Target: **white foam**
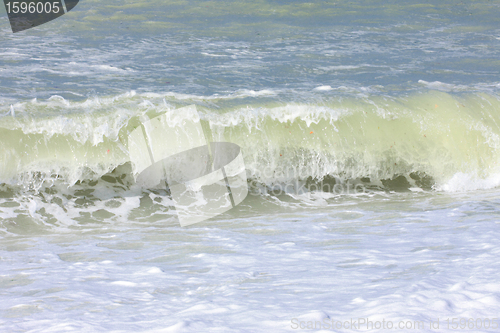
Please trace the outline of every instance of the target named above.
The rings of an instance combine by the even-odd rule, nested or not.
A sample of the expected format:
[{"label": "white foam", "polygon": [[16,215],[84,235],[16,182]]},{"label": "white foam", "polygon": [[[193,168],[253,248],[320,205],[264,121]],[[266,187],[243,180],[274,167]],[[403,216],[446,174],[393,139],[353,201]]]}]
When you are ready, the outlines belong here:
[{"label": "white foam", "polygon": [[[215,322],[218,330],[237,330],[243,327],[252,332],[292,332],[293,319],[310,325],[365,318],[375,321],[424,321],[428,328],[429,321],[451,317],[493,318],[500,303],[500,284],[494,279],[499,273],[494,263],[500,252],[495,211],[480,209],[485,202],[491,208],[498,203],[498,193],[487,196],[470,196],[464,201],[446,193],[432,194],[406,193],[381,197],[326,198],[324,207],[280,206],[267,197],[257,202],[254,197],[231,215],[183,230],[161,219],[162,209],[158,208],[156,198],[137,195],[132,201],[143,201],[130,218],[122,221],[94,219],[96,212],[119,198],[104,199],[86,207],[69,198],[64,205],[68,211],[78,211],[78,223],[68,223],[68,216],[58,215],[45,224],[34,223],[31,229],[24,229],[21,239],[16,233],[31,223],[28,218],[29,205],[14,208],[21,217],[18,224],[0,221],[6,244],[0,252],[4,264],[0,281],[6,286],[3,297],[4,308],[8,316],[2,319],[2,327],[10,331],[15,329],[53,331],[129,331],[132,324],[135,331],[166,332],[202,331]],[[37,201],[36,215],[43,216],[55,197],[44,192],[44,200]],[[0,198],[1,210],[6,199]],[[474,332],[488,332],[485,328]]]},{"label": "white foam", "polygon": [[500,186],[500,174],[493,174],[486,178],[481,178],[477,176],[467,173],[459,172],[454,174],[452,178],[444,184],[435,186],[438,191],[453,192],[463,192],[479,190],[484,190],[496,188]]},{"label": "white foam", "polygon": [[425,85],[427,88],[432,89],[448,92],[453,91],[468,91],[469,87],[462,85],[458,85],[445,83],[438,81],[429,82],[422,80],[418,80],[418,83]]},{"label": "white foam", "polygon": [[106,71],[119,72],[123,72],[132,71],[134,70],[128,69],[127,70],[116,67],[109,65],[93,65],[90,67]]},{"label": "white foam", "polygon": [[111,286],[112,285],[127,287],[133,287],[137,286],[137,284],[133,282],[127,281],[113,281],[115,282],[111,282]]},{"label": "white foam", "polygon": [[229,55],[213,54],[212,54],[205,52],[201,52],[202,55],[213,57],[229,57]]},{"label": "white foam", "polygon": [[320,86],[313,89],[316,91],[329,91],[334,89],[332,87],[328,85],[323,85],[325,86]]}]

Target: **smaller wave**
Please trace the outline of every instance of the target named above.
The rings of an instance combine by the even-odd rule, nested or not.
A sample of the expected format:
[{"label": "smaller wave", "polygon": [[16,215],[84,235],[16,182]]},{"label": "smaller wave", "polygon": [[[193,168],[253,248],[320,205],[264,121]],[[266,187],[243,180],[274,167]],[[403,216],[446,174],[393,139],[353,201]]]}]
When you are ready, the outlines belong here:
[{"label": "smaller wave", "polygon": [[463,85],[459,85],[444,83],[439,81],[429,82],[423,80],[419,80],[418,83],[423,85],[430,89],[433,89],[442,91],[446,92],[459,91],[466,91],[470,89],[471,88]]}]

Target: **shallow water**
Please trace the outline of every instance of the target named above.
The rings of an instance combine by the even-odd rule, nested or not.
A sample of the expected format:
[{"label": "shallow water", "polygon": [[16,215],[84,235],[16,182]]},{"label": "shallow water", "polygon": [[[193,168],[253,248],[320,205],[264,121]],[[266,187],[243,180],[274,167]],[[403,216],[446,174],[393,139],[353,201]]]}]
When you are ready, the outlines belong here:
[{"label": "shallow water", "polygon": [[[298,1],[106,1],[82,0],[71,12],[49,23],[12,35],[5,12],[0,13],[0,328],[10,332],[132,332],[210,332],[301,331],[300,326],[356,321],[357,327],[310,327],[327,331],[368,331],[359,319],[405,325],[407,331],[450,332],[473,318],[472,332],[494,332],[500,297],[498,228],[500,171],[499,49],[498,3],[494,1],[457,2],[365,1],[307,3]],[[244,202],[222,215],[182,229],[167,190],[137,186],[129,152],[128,135],[144,121],[162,115],[169,119],[168,126],[181,128],[190,115],[175,110],[195,104],[207,140],[232,142],[241,146],[250,192]]]},{"label": "shallow water", "polygon": [[270,330],[278,332],[292,330],[292,319],[303,321],[331,319],[343,321],[360,318],[398,322],[423,321],[428,332],[430,320],[441,319],[441,331],[447,331],[444,320],[448,318],[494,318],[499,304],[496,259],[500,250],[498,243],[498,194],[493,191],[464,195],[417,193],[382,195],[360,198],[342,198],[308,207],[272,203],[265,199],[252,197],[226,215],[186,228],[179,227],[174,218],[161,218],[146,204],[132,206],[128,219],[117,215],[108,217],[95,208],[87,219],[74,223],[61,216],[56,220],[43,222],[27,212],[3,221],[2,262],[3,327],[10,331],[200,331],[229,332]]}]

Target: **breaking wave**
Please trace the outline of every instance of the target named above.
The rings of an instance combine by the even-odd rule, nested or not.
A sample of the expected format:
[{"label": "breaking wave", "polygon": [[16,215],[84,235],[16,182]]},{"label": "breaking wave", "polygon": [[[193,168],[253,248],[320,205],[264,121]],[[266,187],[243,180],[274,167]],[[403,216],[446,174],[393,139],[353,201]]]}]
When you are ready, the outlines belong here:
[{"label": "breaking wave", "polygon": [[439,91],[432,91],[405,96],[373,96],[341,97],[307,103],[282,101],[274,91],[260,91],[241,91],[225,96],[195,96],[175,94],[131,93],[73,103],[55,95],[47,101],[32,101],[14,104],[1,112],[0,121],[0,183],[34,189],[55,180],[72,185],[78,182],[97,180],[113,171],[126,174],[131,172],[127,138],[130,132],[145,120],[164,113],[168,113],[169,126],[181,126],[185,116],[177,110],[180,106],[196,104],[208,141],[226,141],[236,143],[241,147],[250,183],[269,188],[282,184],[337,184],[349,181],[375,187],[396,190],[421,189],[426,190],[463,191],[492,188],[500,186],[500,101],[496,95],[481,93],[450,93]]}]

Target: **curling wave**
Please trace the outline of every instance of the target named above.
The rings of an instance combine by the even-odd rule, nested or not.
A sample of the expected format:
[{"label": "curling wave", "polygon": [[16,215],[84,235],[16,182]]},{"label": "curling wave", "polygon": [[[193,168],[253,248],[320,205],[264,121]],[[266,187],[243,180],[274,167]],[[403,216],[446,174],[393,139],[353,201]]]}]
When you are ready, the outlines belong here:
[{"label": "curling wave", "polygon": [[[435,91],[400,97],[381,96],[341,98],[311,103],[283,102],[266,92],[241,92],[231,95],[206,97],[169,94],[137,94],[133,92],[108,98],[90,99],[84,102],[70,102],[54,95],[50,100],[18,103],[5,110],[0,118],[0,183],[35,188],[48,181],[59,179],[71,185],[79,181],[98,179],[122,165],[130,164],[126,137],[143,121],[163,113],[167,114],[168,126],[182,126],[182,122],[189,116],[176,111],[180,106],[196,103],[208,141],[225,141],[235,143],[241,147],[250,182],[269,187],[286,183],[331,181],[335,183],[355,180],[390,189],[422,188],[449,191],[463,191],[498,187],[500,183],[500,101],[497,96],[483,93],[469,94],[451,94]],[[134,168],[119,168],[126,173]]]}]

